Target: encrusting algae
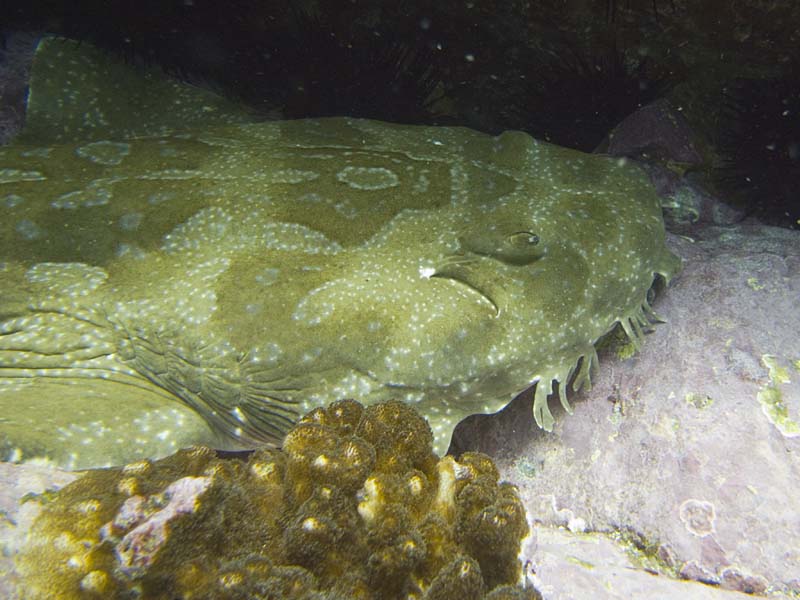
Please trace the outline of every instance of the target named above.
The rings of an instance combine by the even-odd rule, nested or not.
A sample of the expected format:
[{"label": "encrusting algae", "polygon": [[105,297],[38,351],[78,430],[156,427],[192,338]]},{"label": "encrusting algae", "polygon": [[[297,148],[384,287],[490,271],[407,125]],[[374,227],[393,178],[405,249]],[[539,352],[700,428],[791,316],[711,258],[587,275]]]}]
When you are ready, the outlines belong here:
[{"label": "encrusting algae", "polygon": [[91,471],[56,494],[37,519],[17,564],[25,585],[20,596],[26,599],[275,599],[524,599],[540,598],[535,589],[521,586],[520,543],[529,531],[523,506],[513,485],[498,482],[498,470],[487,456],[474,452],[439,460],[432,450],[433,433],[423,417],[397,400],[364,408],[355,401],[341,401],[309,413],[287,434],[282,450],[259,449],[244,460],[219,458],[209,447],[191,447],[159,461],[142,460],[119,468]]}]

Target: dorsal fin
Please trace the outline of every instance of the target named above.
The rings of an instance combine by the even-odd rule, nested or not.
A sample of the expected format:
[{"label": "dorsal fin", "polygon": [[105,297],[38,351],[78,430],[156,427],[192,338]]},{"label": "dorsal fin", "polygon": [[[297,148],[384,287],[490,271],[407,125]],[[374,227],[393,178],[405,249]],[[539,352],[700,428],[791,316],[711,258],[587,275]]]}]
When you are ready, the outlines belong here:
[{"label": "dorsal fin", "polygon": [[204,89],[171,79],[157,67],[142,67],[126,64],[91,45],[61,38],[45,37],[39,43],[33,61],[25,127],[17,140],[28,143],[75,142],[102,139],[122,139],[178,131],[200,125],[204,127],[254,121],[256,117],[243,106]]}]

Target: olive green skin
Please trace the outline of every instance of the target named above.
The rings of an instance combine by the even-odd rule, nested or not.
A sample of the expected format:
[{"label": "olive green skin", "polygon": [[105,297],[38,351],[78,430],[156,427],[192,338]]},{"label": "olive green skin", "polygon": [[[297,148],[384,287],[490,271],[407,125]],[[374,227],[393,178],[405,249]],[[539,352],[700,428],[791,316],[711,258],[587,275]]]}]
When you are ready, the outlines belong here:
[{"label": "olive green skin", "polygon": [[[346,118],[263,122],[214,95],[117,64],[90,48],[51,40],[42,43],[35,60],[27,128],[16,142],[0,150],[0,200],[7,207],[0,231],[0,405],[10,421],[0,425],[0,442],[12,457],[46,456],[71,467],[123,462],[141,456],[158,456],[192,441],[240,448],[278,441],[304,411],[352,396],[367,404],[395,398],[414,405],[432,424],[437,452],[445,452],[455,425],[469,414],[495,412],[535,382],[534,419],[547,430],[554,424],[546,400],[557,381],[564,406],[566,382],[584,385],[596,360],[594,343],[620,322],[635,342],[651,320],[647,294],[656,276],[671,277],[680,263],[667,249],[659,200],[639,168],[621,161],[555,147],[514,131],[493,137],[464,128],[409,126]],[[85,409],[92,413],[79,428],[49,416]],[[154,410],[165,424],[155,436],[150,424]],[[33,421],[41,424],[33,441],[27,433]]]}]

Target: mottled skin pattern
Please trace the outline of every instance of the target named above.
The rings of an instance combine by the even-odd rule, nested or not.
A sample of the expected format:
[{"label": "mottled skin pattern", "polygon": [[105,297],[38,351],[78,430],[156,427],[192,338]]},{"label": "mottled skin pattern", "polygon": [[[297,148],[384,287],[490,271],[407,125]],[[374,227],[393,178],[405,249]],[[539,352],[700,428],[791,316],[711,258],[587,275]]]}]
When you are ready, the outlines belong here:
[{"label": "mottled skin pattern", "polygon": [[[454,425],[468,414],[497,412],[517,393],[538,381],[533,416],[547,430],[554,423],[545,399],[558,380],[561,396],[577,365],[574,388],[587,381],[597,340],[620,322],[635,342],[649,323],[647,293],[657,274],[669,279],[678,261],[666,248],[659,200],[637,167],[604,157],[587,155],[539,142],[518,131],[492,137],[463,128],[405,126],[343,118],[259,123],[209,95],[133,73],[137,94],[148,95],[157,84],[164,109],[153,123],[119,110],[114,90],[83,81],[115,66],[89,49],[51,41],[40,48],[34,68],[28,127],[17,143],[0,150],[0,402],[10,407],[36,380],[63,382],[58,394],[77,403],[94,384],[112,390],[107,412],[132,397],[188,403],[235,447],[277,441],[302,413],[336,399],[352,396],[367,404],[394,397],[412,403],[430,420],[439,453],[447,448]],[[80,81],[91,87],[90,97],[80,96]],[[52,103],[60,86],[68,100]]]}]

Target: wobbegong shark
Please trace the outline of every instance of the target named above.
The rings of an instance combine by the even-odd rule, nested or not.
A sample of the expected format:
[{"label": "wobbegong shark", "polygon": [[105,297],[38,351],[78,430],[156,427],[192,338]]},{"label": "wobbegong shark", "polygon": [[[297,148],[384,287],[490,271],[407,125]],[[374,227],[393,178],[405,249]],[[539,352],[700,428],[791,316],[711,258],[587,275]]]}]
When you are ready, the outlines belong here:
[{"label": "wobbegong shark", "polygon": [[556,391],[568,410],[565,388],[587,386],[597,361],[595,343],[619,324],[635,344],[655,319],[647,295],[656,279],[670,280],[680,261],[667,249],[659,199],[641,171],[625,161],[559,148],[514,131],[492,136],[459,127],[411,126],[348,118],[264,121],[224,98],[145,69],[123,65],[85,44],[44,38],[34,59],[25,129],[0,155],[0,450],[6,460],[48,459],[74,469],[162,455],[193,442],[238,449],[273,443],[305,412],[343,397],[370,403],[397,398],[415,406],[430,421],[439,453],[446,451],[454,426],[467,415],[496,412],[534,383],[533,419],[547,431],[554,425],[547,398]]}]

